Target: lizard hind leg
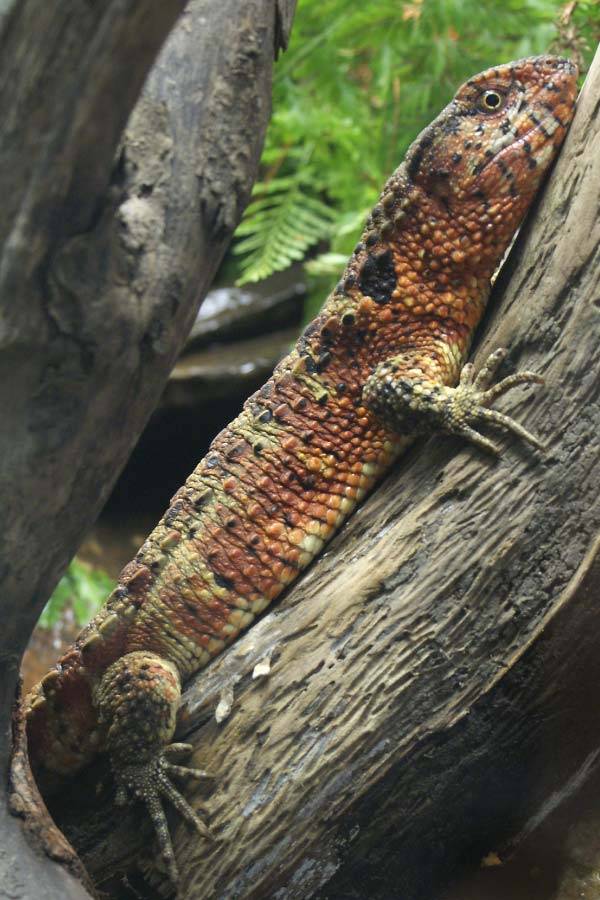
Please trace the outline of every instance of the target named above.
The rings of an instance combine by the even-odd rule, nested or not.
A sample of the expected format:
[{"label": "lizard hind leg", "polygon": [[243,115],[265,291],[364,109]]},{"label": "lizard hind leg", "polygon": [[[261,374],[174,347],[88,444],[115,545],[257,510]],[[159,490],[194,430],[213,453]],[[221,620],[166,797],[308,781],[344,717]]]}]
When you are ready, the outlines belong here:
[{"label": "lizard hind leg", "polygon": [[172,778],[187,777],[202,779],[210,777],[202,770],[176,764],[175,759],[192,751],[191,745],[170,743],[175,730],[177,708],[181,692],[180,678],[175,665],[152,652],[134,651],[120,658],[106,670],[96,690],[94,698],[100,722],[106,730],[106,746],[117,787],[116,802],[120,805],[138,800],[145,803],[154,826],[161,851],[171,879],[175,884],[178,874],[171,839],[162,802],[167,799],[188,823],[206,838],[212,837],[207,827],[172,782]]},{"label": "lizard hind leg", "polygon": [[473,364],[467,363],[462,369],[458,386],[454,387],[420,373],[414,362],[402,356],[393,357],[380,364],[364,384],[363,397],[367,406],[393,430],[401,433],[407,430],[422,433],[444,432],[460,436],[495,455],[500,455],[500,448],[478,430],[482,424],[490,424],[512,433],[538,449],[543,449],[543,443],[510,416],[490,408],[496,399],[518,385],[533,383],[543,384],[543,377],[528,371],[515,373],[490,386],[499,367],[506,356],[506,350],[500,349],[492,353],[476,375]]}]

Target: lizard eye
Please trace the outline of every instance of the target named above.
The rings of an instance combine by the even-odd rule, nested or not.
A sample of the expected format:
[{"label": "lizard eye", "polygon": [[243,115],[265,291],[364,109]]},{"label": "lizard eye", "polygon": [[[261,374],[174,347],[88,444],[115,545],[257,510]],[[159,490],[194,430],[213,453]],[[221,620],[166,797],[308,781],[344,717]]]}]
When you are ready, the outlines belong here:
[{"label": "lizard eye", "polygon": [[480,98],[479,105],[482,110],[486,112],[495,112],[502,108],[506,99],[499,91],[490,89],[483,92]]}]

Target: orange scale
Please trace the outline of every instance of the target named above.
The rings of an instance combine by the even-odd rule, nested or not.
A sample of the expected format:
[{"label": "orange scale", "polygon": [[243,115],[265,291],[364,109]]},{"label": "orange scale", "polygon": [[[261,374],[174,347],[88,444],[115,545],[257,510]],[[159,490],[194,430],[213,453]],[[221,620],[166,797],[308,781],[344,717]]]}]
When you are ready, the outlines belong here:
[{"label": "orange scale", "polygon": [[[256,565],[246,562],[244,565],[246,578],[253,588],[255,588],[258,580],[261,576],[262,573],[260,569],[258,569]],[[250,591],[248,596],[252,596],[252,591]]]},{"label": "orange scale", "polygon": [[371,449],[365,451],[364,458],[364,463],[377,463],[379,458],[379,454],[376,448],[371,445]]},{"label": "orange scale", "polygon": [[288,538],[291,544],[300,545],[303,541],[305,537],[305,532],[301,527],[297,527],[288,532]]},{"label": "orange scale", "polygon": [[307,512],[308,516],[312,519],[326,519],[327,509],[325,505],[318,503],[311,503],[308,508]]},{"label": "orange scale", "polygon": [[279,559],[275,559],[272,563],[271,568],[271,572],[275,580],[280,583],[285,566],[283,562]]},{"label": "orange scale", "polygon": [[264,594],[267,599],[271,601],[277,597],[282,591],[282,587],[279,581],[269,580],[270,581],[265,581]]},{"label": "orange scale", "polygon": [[327,525],[332,527],[336,525],[339,513],[333,509],[328,509],[325,517]]},{"label": "orange scale", "polygon": [[281,574],[281,581],[284,586],[295,580],[298,575],[298,570],[295,568],[285,567]]}]

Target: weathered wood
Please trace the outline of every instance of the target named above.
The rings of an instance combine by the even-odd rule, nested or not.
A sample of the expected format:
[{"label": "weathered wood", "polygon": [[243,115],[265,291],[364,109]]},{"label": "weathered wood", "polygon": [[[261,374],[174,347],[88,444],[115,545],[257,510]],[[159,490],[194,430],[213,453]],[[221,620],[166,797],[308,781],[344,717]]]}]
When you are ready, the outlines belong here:
[{"label": "weathered wood", "polygon": [[[0,187],[4,203],[0,226],[0,409],[0,558],[2,634],[0,640],[0,764],[6,769],[10,715],[21,654],[45,601],[95,518],[155,404],[249,196],[257,170],[270,109],[272,62],[278,47],[285,42],[296,0],[191,1],[151,73],[122,141],[121,134],[155,56],[184,4],[183,0],[109,0],[102,2],[24,0],[4,4],[0,16]],[[49,896],[80,896],[78,890],[29,859],[19,830],[0,802],[1,882],[14,884],[14,896],[37,896],[42,877]]]},{"label": "weathered wood", "polygon": [[[197,746],[196,763],[216,774],[216,788],[206,803],[217,846],[211,847],[178,824],[175,830],[183,897],[335,897],[428,898],[464,854],[485,852],[519,828],[600,742],[600,720],[585,702],[573,702],[585,684],[600,682],[593,589],[597,587],[600,504],[597,488],[600,473],[597,340],[600,245],[600,57],[596,58],[566,147],[535,215],[523,232],[495,298],[503,293],[501,310],[492,312],[475,357],[479,363],[498,345],[511,348],[510,367],[529,368],[546,375],[546,388],[514,394],[509,408],[549,444],[544,456],[506,439],[504,457],[497,463],[455,440],[421,442],[356,515],[323,556],[287,597],[190,685],[183,700],[180,733]],[[131,854],[134,815],[117,826],[107,801],[94,800],[85,817],[69,820],[89,868],[100,881]],[[213,716],[220,695],[234,690],[232,714],[219,726]],[[271,675],[255,680],[250,676],[256,661],[271,656]],[[138,845],[148,840],[149,831],[140,831]]]}]

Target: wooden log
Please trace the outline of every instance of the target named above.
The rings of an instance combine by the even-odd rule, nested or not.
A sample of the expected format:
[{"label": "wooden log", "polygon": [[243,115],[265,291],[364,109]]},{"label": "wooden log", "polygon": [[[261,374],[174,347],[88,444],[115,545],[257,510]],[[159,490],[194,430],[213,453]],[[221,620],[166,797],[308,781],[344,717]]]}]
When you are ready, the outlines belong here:
[{"label": "wooden log", "polygon": [[[287,37],[296,0],[192,1],[184,11],[184,0],[112,0],[91,4],[73,0],[15,0],[2,4],[0,76],[2,218],[0,222],[0,405],[3,412],[0,433],[0,553],[2,634],[0,638],[0,762],[7,771],[10,719],[20,658],[42,607],[100,509],[156,403],[246,203],[257,171],[270,110],[272,59]],[[40,880],[47,884],[47,897],[82,896],[74,882],[66,882],[56,869],[30,858],[19,828],[1,802],[2,882],[14,884],[14,896],[38,897]],[[160,46],[180,13],[181,17],[148,80],[123,137],[123,130]],[[32,798],[28,787],[13,781],[14,805],[22,815]],[[56,855],[62,858],[64,848],[57,842]]]},{"label": "wooden log", "polygon": [[[544,373],[546,387],[513,395],[506,407],[548,443],[543,455],[507,438],[498,463],[453,439],[420,442],[368,501],[307,574],[276,607],[190,684],[183,699],[179,734],[197,748],[195,763],[215,773],[217,784],[205,803],[217,844],[211,847],[173,819],[182,884],[179,897],[375,898],[430,899],[464,858],[481,856],[533,821],[552,793],[583,767],[600,742],[600,720],[583,693],[600,682],[597,601],[600,507],[597,486],[600,473],[597,338],[599,300],[597,278],[600,249],[600,55],[588,77],[571,133],[542,200],[524,228],[500,282],[474,359],[480,364],[496,346],[510,347],[508,371],[518,367]],[[147,862],[153,853],[141,810],[117,821],[111,811],[110,792],[94,793],[98,770],[61,801],[61,819],[95,878],[107,889],[145,843]],[[231,714],[219,725],[213,714],[232,700]],[[255,664],[268,662],[270,675],[252,678]]]}]

